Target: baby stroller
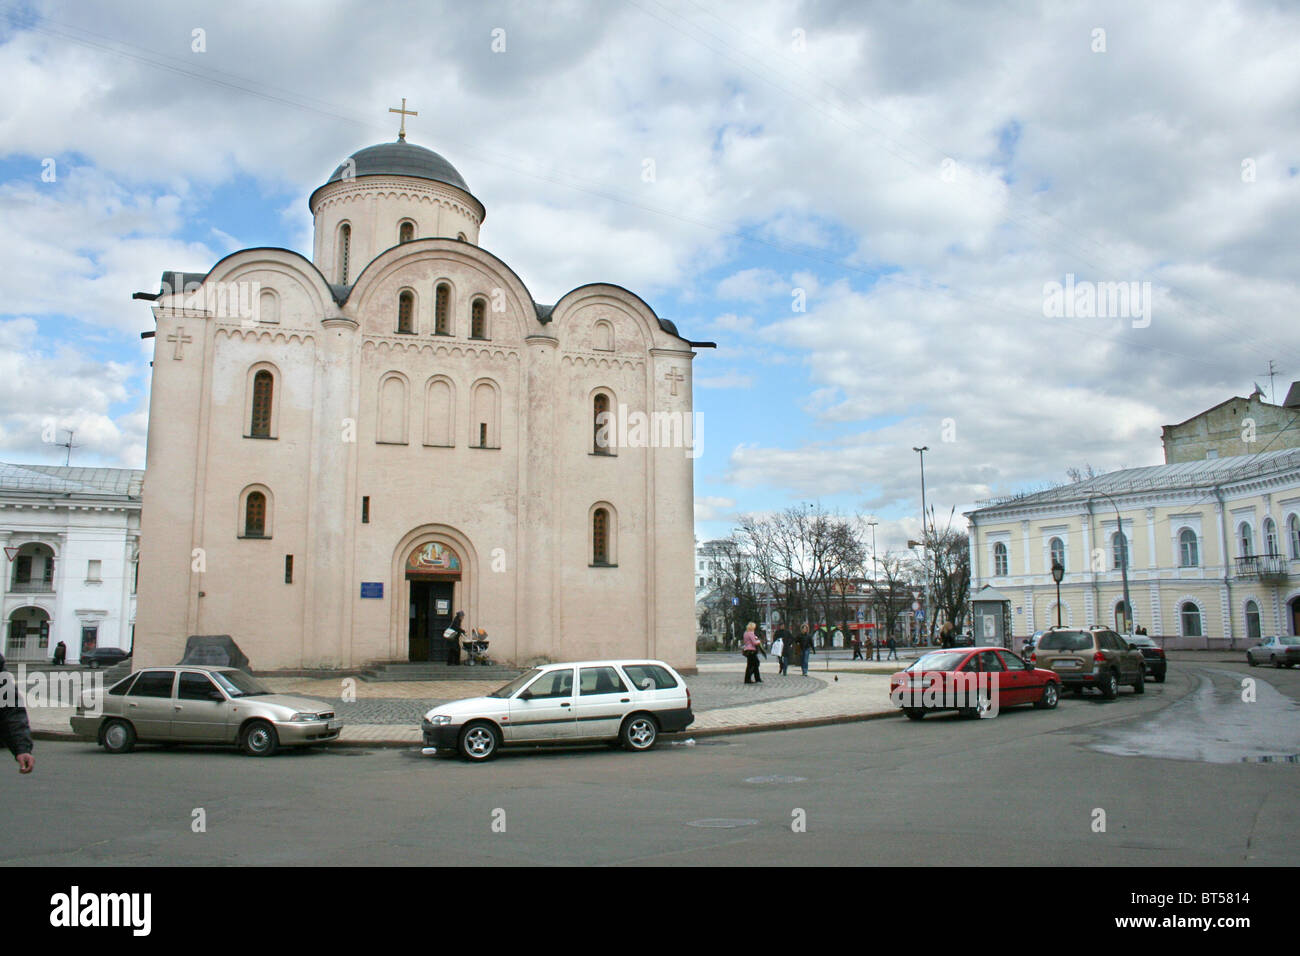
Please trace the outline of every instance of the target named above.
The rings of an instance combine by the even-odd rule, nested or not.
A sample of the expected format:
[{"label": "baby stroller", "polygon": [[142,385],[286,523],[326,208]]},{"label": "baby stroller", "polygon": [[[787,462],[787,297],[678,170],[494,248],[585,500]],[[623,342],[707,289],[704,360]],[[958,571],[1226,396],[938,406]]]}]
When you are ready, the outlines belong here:
[{"label": "baby stroller", "polygon": [[488,651],[489,643],[486,631],[481,629],[471,629],[466,640],[461,643],[464,653],[464,662],[466,666],[479,665],[489,665]]}]

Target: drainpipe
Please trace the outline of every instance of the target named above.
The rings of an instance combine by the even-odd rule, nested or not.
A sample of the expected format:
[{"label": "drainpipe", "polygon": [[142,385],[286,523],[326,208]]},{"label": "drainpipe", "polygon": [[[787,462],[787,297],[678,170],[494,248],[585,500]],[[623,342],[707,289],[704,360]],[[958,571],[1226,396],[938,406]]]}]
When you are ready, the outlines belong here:
[{"label": "drainpipe", "polygon": [[1217,484],[1213,489],[1216,498],[1219,504],[1221,544],[1221,554],[1224,564],[1224,575],[1223,579],[1227,594],[1228,610],[1228,631],[1227,636],[1229,649],[1235,649],[1234,619],[1230,569],[1230,559],[1228,547],[1226,505],[1220,488]]},{"label": "drainpipe", "polygon": [[[1098,573],[1093,565],[1092,554],[1086,555],[1094,600],[1094,614],[1100,606],[1100,602],[1098,586]],[[1088,521],[1090,542],[1095,550],[1098,542],[1093,524],[1094,513],[1093,508],[1093,500],[1090,496],[1086,502],[1088,513]],[[1097,621],[1086,622],[1084,626],[1097,623]]]}]

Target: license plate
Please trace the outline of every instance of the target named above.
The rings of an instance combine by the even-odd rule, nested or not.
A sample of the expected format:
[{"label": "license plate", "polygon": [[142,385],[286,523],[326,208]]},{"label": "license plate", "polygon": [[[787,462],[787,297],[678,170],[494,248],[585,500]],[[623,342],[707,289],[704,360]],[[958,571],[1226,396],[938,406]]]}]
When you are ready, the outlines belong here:
[{"label": "license plate", "polygon": [[1079,666],[1079,662],[1073,660],[1055,661],[1052,666],[1054,670],[1071,669],[1077,669]]},{"label": "license plate", "polygon": [[341,730],[342,725],[341,721],[337,720],[331,720],[328,724],[328,729],[332,732]]}]

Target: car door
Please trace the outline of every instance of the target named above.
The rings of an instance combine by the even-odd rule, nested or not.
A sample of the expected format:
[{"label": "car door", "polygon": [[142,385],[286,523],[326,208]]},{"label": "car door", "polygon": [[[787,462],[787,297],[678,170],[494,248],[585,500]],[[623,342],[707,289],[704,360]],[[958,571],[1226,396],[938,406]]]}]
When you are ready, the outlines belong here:
[{"label": "car door", "polygon": [[997,700],[999,709],[1015,703],[1012,697],[1013,690],[1008,683],[1006,670],[996,651],[979,652],[977,666],[982,678],[979,689],[982,694],[997,695],[991,699]]},{"label": "car door", "polygon": [[1036,701],[1041,691],[1042,682],[1037,676],[1036,671],[1030,668],[1025,661],[1008,650],[999,651],[1004,667],[1000,688],[1000,707],[1006,707]]},{"label": "car door", "polygon": [[231,718],[229,701],[205,673],[198,671],[182,671],[179,676],[173,710],[171,737],[177,740],[200,742],[218,742],[228,740],[227,728]]},{"label": "car door", "polygon": [[575,737],[587,739],[612,739],[617,737],[623,717],[632,706],[632,693],[614,666],[607,665],[578,668],[578,693],[575,703]]},{"label": "car door", "polygon": [[515,695],[509,702],[509,725],[505,732],[507,741],[546,741],[572,738],[574,734],[574,668],[558,668],[545,671]]},{"label": "car door", "polygon": [[145,670],[138,677],[127,694],[123,706],[123,714],[132,723],[138,739],[161,740],[170,739],[173,709],[173,689],[177,672],[170,670]]}]

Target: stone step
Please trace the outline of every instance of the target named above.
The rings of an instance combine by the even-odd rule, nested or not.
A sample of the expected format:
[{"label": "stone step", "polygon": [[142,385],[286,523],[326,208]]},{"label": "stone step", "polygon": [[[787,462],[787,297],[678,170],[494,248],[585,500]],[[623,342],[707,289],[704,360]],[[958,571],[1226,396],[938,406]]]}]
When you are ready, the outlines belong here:
[{"label": "stone step", "polygon": [[507,682],[520,674],[520,670],[498,665],[452,666],[444,664],[415,662],[406,664],[397,663],[368,668],[360,675],[367,681],[387,682],[396,681],[435,681],[442,680],[481,681],[485,680]]}]

